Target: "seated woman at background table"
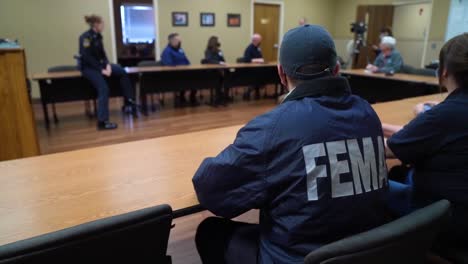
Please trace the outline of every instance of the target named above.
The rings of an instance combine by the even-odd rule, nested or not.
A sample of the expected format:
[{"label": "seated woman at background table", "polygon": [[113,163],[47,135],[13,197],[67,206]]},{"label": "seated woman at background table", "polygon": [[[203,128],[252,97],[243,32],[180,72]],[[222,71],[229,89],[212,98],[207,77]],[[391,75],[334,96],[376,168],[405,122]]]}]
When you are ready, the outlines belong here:
[{"label": "seated woman at background table", "polygon": [[400,71],[403,65],[403,60],[401,54],[397,51],[395,47],[396,43],[396,38],[389,36],[384,36],[381,41],[380,46],[381,51],[375,60],[374,64],[367,65],[366,69],[377,74],[378,72],[383,73],[393,74]]},{"label": "seated woman at background table", "polygon": [[208,41],[207,47],[205,51],[205,55],[204,59],[206,63],[213,64],[225,64],[225,59],[222,50],[220,49],[221,45],[217,36],[211,36]]},{"label": "seated woman at background table", "polygon": [[[453,211],[451,222],[440,239],[440,244],[447,248],[454,246],[464,245],[468,251],[468,124],[466,116],[468,112],[468,34],[463,34],[452,39],[445,44],[440,53],[439,83],[447,88],[449,95],[445,100],[424,113],[418,115],[414,120],[404,127],[383,124],[384,134],[389,138],[387,142],[387,158],[397,158],[405,164],[409,164],[411,169],[408,174],[396,175],[390,174],[390,178],[396,179],[400,182],[390,181],[390,206],[399,213],[403,214],[441,199],[451,200]],[[443,255],[444,248],[440,247],[438,252]]]},{"label": "seated woman at background table", "polygon": [[[217,36],[211,36],[208,41],[207,47],[205,51],[205,55],[204,59],[201,63],[208,64],[218,64],[225,65],[225,59],[222,50],[220,49],[221,45]],[[227,100],[226,96],[229,92],[227,90],[223,91],[223,84],[219,83],[215,89],[215,98],[214,105],[216,106],[221,105],[225,106]],[[224,71],[220,70],[220,74],[224,75]]]}]

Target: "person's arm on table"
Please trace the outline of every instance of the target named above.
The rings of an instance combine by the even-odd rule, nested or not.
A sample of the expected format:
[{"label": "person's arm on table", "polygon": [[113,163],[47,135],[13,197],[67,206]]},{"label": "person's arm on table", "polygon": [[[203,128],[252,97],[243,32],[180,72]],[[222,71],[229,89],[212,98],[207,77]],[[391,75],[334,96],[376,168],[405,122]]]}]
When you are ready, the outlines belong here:
[{"label": "person's arm on table", "polygon": [[227,218],[232,218],[237,216],[252,209],[259,208],[263,205],[267,198],[267,184],[265,172],[267,164],[266,157],[266,148],[265,143],[268,138],[267,131],[271,131],[267,128],[268,121],[263,117],[259,117],[252,121],[239,131],[234,143],[229,146],[217,156],[213,158],[207,158],[202,162],[193,179],[194,187],[201,205],[215,214]]},{"label": "person's arm on table", "polygon": [[[443,124],[444,120],[438,116],[437,111],[430,111],[426,113],[418,116],[408,124],[388,138],[387,145],[392,154],[401,161],[406,164],[414,164],[438,151],[444,143],[444,138],[446,126]],[[390,127],[385,127],[384,129],[393,129]]]},{"label": "person's arm on table", "polygon": [[373,64],[369,64],[366,66],[366,70],[370,71],[370,72],[374,73],[378,72],[379,68],[377,65],[382,65],[384,63],[382,54],[379,54],[375,60]]},{"label": "person's arm on table", "polygon": [[379,68],[377,72],[386,73],[396,73],[400,71],[403,64],[403,60],[402,60],[401,56],[392,56],[391,62],[387,64],[384,64],[384,66]]},{"label": "person's arm on table", "polygon": [[428,101],[426,102],[420,103],[415,106],[414,109],[414,113],[416,116],[425,112],[431,109],[435,106],[441,102],[435,101]]},{"label": "person's arm on table", "polygon": [[260,64],[265,63],[264,59],[262,58],[254,58],[256,59],[252,59],[251,62],[254,63]]}]

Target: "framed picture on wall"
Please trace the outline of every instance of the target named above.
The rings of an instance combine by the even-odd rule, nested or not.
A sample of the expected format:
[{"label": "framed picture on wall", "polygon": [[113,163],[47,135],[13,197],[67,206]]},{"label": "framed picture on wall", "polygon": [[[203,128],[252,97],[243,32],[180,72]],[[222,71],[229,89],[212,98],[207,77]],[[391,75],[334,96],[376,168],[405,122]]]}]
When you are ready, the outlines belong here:
[{"label": "framed picture on wall", "polygon": [[175,27],[187,27],[188,25],[188,12],[172,12],[172,25]]},{"label": "framed picture on wall", "polygon": [[205,27],[214,27],[215,25],[215,13],[200,13],[200,26]]},{"label": "framed picture on wall", "polygon": [[241,25],[241,15],[239,14],[227,14],[227,26],[230,27],[240,27]]}]

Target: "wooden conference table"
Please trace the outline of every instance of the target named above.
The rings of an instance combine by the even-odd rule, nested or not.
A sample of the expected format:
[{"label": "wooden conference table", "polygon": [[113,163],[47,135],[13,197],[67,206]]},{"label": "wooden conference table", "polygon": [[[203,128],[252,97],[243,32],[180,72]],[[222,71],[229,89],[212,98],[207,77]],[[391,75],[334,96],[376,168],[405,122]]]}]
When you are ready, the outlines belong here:
[{"label": "wooden conference table", "polygon": [[[28,238],[95,220],[165,203],[170,204],[178,217],[200,209],[193,187],[191,179],[204,157],[214,156],[233,141],[241,125],[222,128],[133,142],[9,161],[0,162],[0,245]],[[446,97],[440,94],[373,105],[383,122],[403,125],[413,118],[412,109],[416,103],[428,100],[442,100]]]},{"label": "wooden conference table", "polygon": [[[163,92],[178,91],[188,89],[216,89],[221,87],[228,88],[239,86],[276,84],[280,82],[276,69],[276,61],[271,63],[259,64],[240,63],[221,65],[206,65],[138,67],[125,68],[135,86],[139,83],[140,102],[143,107],[143,112],[147,113],[147,105],[146,98],[148,94]],[[382,74],[369,74],[360,68],[356,70],[343,70],[341,74],[349,79],[353,92],[372,103],[390,101],[435,93],[438,92],[437,79],[432,77],[402,74],[396,74],[392,76],[386,76]],[[39,81],[41,99],[46,127],[49,126],[48,104],[84,100],[91,100],[96,98],[96,92],[89,82],[82,77],[79,71],[60,72],[36,74],[32,75],[32,80]],[[122,96],[118,82],[115,78],[109,78],[110,96]],[[57,119],[54,111],[54,118]]]},{"label": "wooden conference table", "polygon": [[[173,92],[189,89],[217,89],[221,86],[228,88],[236,86],[279,84],[280,80],[277,74],[276,66],[276,62],[272,63],[258,64],[239,63],[222,65],[211,65],[165,66],[135,67],[125,68],[135,88],[139,82],[140,103],[142,103],[144,114],[147,110],[146,95],[153,93],[164,92]],[[30,78],[39,83],[41,101],[43,109],[46,127],[49,126],[48,104],[85,100],[91,100],[97,97],[96,91],[88,81],[84,79],[79,71],[67,71],[65,72],[59,72],[35,74]],[[123,96],[117,78],[108,78],[109,88],[109,97]],[[57,119],[54,112],[55,121]],[[136,94],[136,88],[133,92]]]},{"label": "wooden conference table", "polygon": [[372,74],[374,73],[369,73],[362,69],[355,69],[351,70],[341,70],[342,75],[348,78],[353,93],[363,97],[371,103],[385,102],[432,94],[439,92],[439,87],[437,78],[434,76],[427,76],[413,75],[398,73],[391,76],[387,76],[382,73]]}]

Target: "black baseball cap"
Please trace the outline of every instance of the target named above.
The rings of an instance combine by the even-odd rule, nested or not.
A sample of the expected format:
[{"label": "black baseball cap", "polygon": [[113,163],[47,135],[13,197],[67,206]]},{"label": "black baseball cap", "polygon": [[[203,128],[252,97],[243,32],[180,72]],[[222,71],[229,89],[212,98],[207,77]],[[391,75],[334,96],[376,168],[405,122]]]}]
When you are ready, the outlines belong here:
[{"label": "black baseball cap", "polygon": [[[284,35],[280,50],[280,64],[283,68],[287,76],[296,79],[303,80],[312,79],[323,76],[327,73],[329,74],[335,67],[337,60],[336,48],[333,40],[329,32],[323,27],[316,25],[309,25],[307,24],[290,30]],[[298,72],[303,66],[318,65],[324,66],[324,71],[316,74],[309,74]]]}]

